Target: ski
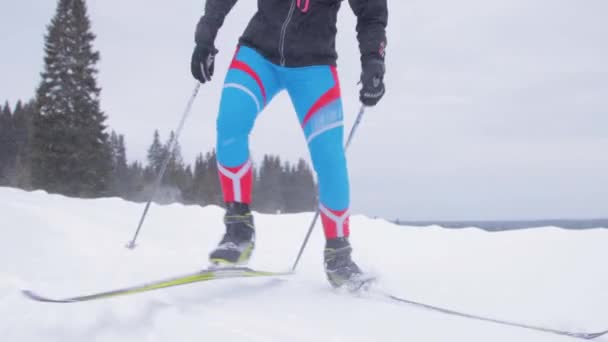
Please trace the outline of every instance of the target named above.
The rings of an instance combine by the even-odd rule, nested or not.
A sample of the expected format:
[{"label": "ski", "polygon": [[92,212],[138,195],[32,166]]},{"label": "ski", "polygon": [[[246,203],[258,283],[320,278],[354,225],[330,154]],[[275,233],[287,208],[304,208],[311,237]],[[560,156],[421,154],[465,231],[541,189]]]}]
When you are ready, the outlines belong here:
[{"label": "ski", "polygon": [[22,291],[23,295],[30,299],[41,302],[54,303],[72,303],[103,299],[134,294],[165,288],[206,281],[235,278],[272,277],[285,276],[293,274],[292,272],[272,272],[256,270],[245,267],[231,267],[229,268],[207,269],[166,279],[150,282],[140,285],[86,295],[60,299],[55,299],[42,296],[32,291],[26,290]]},{"label": "ski", "polygon": [[559,335],[572,337],[578,339],[591,340],[608,334],[608,330],[604,331],[591,333],[587,332],[575,332],[549,328],[503,320],[466,313],[418,302],[403,298],[381,291],[375,291],[383,297],[399,303],[406,304],[425,309],[449,315],[489,322],[497,324],[515,327]]},{"label": "ski", "polygon": [[[273,272],[256,270],[246,267],[231,267],[229,268],[207,269],[167,279],[149,282],[145,284],[86,295],[61,299],[55,299],[43,296],[28,290],[22,290],[23,295],[30,299],[41,302],[56,303],[72,303],[103,299],[140,293],[171,287],[199,282],[233,278],[274,277],[293,275],[293,272]],[[492,318],[485,316],[475,315],[411,300],[393,295],[378,289],[374,290],[372,284],[376,281],[374,277],[347,285],[350,292],[357,293],[375,293],[384,298],[392,301],[417,307],[449,315],[489,322],[497,324],[521,328],[586,340],[591,340],[608,334],[608,330],[599,332],[575,332],[544,327],[511,321]]]}]

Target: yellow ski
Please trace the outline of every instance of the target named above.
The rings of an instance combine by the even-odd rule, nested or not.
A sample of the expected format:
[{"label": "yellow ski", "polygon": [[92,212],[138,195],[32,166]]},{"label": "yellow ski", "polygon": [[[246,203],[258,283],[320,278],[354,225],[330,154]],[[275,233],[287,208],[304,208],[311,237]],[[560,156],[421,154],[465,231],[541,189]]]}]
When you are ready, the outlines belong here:
[{"label": "yellow ski", "polygon": [[75,297],[60,299],[54,299],[42,296],[26,289],[22,291],[23,295],[30,299],[41,302],[58,303],[71,303],[102,299],[128,295],[151,291],[164,288],[199,282],[214,280],[234,278],[269,277],[291,275],[293,272],[272,272],[255,270],[245,267],[228,267],[230,268],[209,269],[162,280],[149,282],[145,284],[109,291]]}]

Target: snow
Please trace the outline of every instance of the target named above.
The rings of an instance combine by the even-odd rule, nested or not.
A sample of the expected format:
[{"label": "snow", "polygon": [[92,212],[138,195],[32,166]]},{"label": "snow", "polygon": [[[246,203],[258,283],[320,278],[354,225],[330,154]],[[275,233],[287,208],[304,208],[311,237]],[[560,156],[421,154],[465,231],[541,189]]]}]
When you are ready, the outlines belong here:
[{"label": "snow", "polygon": [[[221,208],[176,205],[152,206],[134,251],[123,247],[131,238],[144,206],[114,198],[85,200],[0,187],[1,228],[0,259],[0,334],[3,341],[422,341],[567,341],[571,338],[454,317],[372,297],[357,297],[330,289],[322,270],[322,233],[318,226],[295,276],[285,279],[239,279],[195,284],[125,297],[75,304],[49,304],[30,301],[21,295],[21,289],[30,289],[52,297],[65,297],[112,289],[190,272],[205,266],[207,254],[219,239],[223,229]],[[352,219],[354,257],[362,267],[378,275],[381,287],[397,296],[476,314],[560,329],[598,331],[608,328],[608,275],[604,264],[608,258],[608,229],[569,231],[550,227],[490,234],[475,228],[450,230],[439,227],[400,227],[382,220],[355,215]],[[313,215],[307,214],[255,215],[258,232],[257,247],[251,266],[260,269],[281,271],[291,266]]]}]

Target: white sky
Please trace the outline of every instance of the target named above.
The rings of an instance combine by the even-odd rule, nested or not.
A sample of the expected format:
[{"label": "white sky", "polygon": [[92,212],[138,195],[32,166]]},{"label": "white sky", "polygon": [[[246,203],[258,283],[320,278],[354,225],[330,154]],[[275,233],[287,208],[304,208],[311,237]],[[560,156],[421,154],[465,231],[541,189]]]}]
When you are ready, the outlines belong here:
[{"label": "white sky", "polygon": [[[380,105],[368,111],[349,153],[354,212],[404,219],[503,219],[555,217],[568,218],[608,216],[608,21],[608,3],[604,0],[463,0],[390,0],[387,60],[387,93]],[[88,0],[89,12],[97,38],[95,46],[101,53],[99,82],[102,87],[102,107],[108,115],[110,128],[126,135],[129,159],[143,159],[155,128],[161,129],[163,139],[175,127],[194,85],[189,72],[194,28],[205,1],[113,0]],[[43,36],[57,2],[49,0],[0,1],[0,36],[3,48],[0,54],[0,102],[31,98],[38,83],[43,59]],[[238,38],[255,9],[255,1],[240,1],[228,18],[217,40],[219,51],[214,82],[203,87],[180,141],[186,161],[192,162],[196,153],[214,148],[215,120],[223,78]],[[304,140],[286,94],[277,97],[257,122],[250,145],[256,159],[269,152],[291,160],[308,156]],[[340,16],[338,43],[339,63],[348,129],[358,108],[356,84],[360,70],[353,15],[345,1]]]}]

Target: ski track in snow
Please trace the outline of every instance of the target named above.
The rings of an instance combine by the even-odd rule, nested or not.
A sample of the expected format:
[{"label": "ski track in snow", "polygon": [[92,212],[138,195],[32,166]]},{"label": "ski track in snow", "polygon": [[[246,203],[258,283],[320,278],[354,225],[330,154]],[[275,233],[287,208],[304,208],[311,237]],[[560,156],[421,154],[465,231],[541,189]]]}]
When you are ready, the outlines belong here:
[{"label": "ski track in snow", "polygon": [[[176,205],[152,206],[134,252],[123,248],[133,233],[144,206],[115,199],[84,200],[0,187],[0,206],[2,210],[2,238],[0,245],[0,334],[5,341],[330,341],[574,341],[569,338],[449,316],[393,302],[368,294],[357,296],[330,289],[322,270],[322,232],[318,226],[295,276],[282,279],[235,279],[193,284],[137,295],[76,304],[47,304],[29,301],[19,293],[25,288],[53,297],[73,296],[138,284],[185,273],[204,267],[207,254],[220,238],[223,230],[221,208]],[[475,229],[449,230],[438,227],[417,228],[399,227],[383,221],[355,215],[352,219],[354,256],[359,265],[381,277],[378,286],[398,296],[465,312],[553,328],[580,331],[596,331],[608,328],[608,276],[604,263],[608,258],[608,230],[567,231],[551,227],[499,233],[490,233]],[[284,271],[292,264],[313,213],[288,215],[256,215],[257,245],[250,267],[266,270]]]}]

